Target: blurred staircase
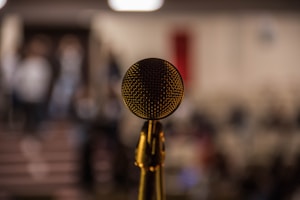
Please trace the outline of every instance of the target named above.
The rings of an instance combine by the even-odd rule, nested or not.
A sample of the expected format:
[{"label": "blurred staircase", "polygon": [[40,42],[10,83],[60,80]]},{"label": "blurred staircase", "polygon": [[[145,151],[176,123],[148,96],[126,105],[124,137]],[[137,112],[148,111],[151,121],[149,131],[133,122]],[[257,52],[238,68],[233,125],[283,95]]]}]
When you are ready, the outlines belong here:
[{"label": "blurred staircase", "polygon": [[71,136],[72,132],[72,126],[65,122],[48,122],[45,126],[39,139],[22,135],[22,133],[0,131],[0,200],[5,199],[28,199],[24,197],[32,197],[29,199],[70,199],[74,200],[79,199],[79,195],[78,184],[79,180],[78,171],[79,156],[76,147],[72,142]]}]

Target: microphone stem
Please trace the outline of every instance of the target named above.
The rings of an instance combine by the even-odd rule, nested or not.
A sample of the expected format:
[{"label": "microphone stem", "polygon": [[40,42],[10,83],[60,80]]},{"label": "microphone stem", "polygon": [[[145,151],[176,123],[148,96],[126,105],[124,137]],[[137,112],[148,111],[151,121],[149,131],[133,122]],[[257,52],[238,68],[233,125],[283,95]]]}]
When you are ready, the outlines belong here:
[{"label": "microphone stem", "polygon": [[156,199],[159,200],[165,200],[164,183],[163,168],[164,167],[160,166],[158,168],[157,166],[156,173]]},{"label": "microphone stem", "polygon": [[144,168],[141,168],[140,181],[139,187],[138,200],[153,200],[155,189],[155,172],[153,172]]},{"label": "microphone stem", "polygon": [[[149,120],[144,123],[142,130],[136,151],[136,165],[141,169],[139,189],[138,200],[154,200],[154,196],[157,200],[165,200],[164,188],[163,177],[163,164],[165,156],[164,141],[164,135],[162,130],[162,126],[160,122],[155,120]],[[153,194],[156,193],[156,195]]]},{"label": "microphone stem", "polygon": [[163,178],[163,169],[160,165],[155,171],[151,171],[144,168],[141,168],[141,172],[140,181],[139,187],[138,200],[153,200],[155,192],[156,194],[156,200],[165,200],[165,197],[163,183],[164,183]]}]

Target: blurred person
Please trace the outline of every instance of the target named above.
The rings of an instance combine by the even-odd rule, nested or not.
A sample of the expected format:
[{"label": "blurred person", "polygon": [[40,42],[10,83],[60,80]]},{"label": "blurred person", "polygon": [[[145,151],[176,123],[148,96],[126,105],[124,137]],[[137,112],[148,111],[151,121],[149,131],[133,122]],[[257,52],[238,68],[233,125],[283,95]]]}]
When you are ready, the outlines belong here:
[{"label": "blurred person", "polygon": [[239,190],[241,194],[241,199],[252,200],[260,199],[264,200],[267,199],[267,194],[262,190],[262,186],[265,182],[265,175],[265,171],[261,166],[252,164],[246,167],[245,171],[240,178],[239,183]]},{"label": "blurred person", "polygon": [[1,19],[0,50],[1,57],[0,60],[0,93],[1,97],[0,102],[0,117],[3,121],[4,128],[13,128],[14,124],[13,123],[15,118],[14,111],[14,107],[13,78],[14,74],[19,62],[20,58],[20,45],[22,38],[22,24],[19,16],[14,14],[9,14],[7,15],[3,15]]},{"label": "blurred person", "polygon": [[273,97],[272,101],[268,99],[265,100],[269,102],[265,104],[265,109],[263,117],[262,115],[261,123],[263,128],[274,131],[279,131],[283,133],[285,133],[291,130],[292,124],[290,119],[289,118],[287,109],[284,102],[277,97]]},{"label": "blurred person", "polygon": [[292,121],[295,129],[298,130],[300,129],[300,105],[297,103],[295,107],[295,112],[293,117],[294,117]]},{"label": "blurred person", "polygon": [[245,106],[244,106],[240,104],[235,104],[231,109],[229,115],[229,123],[232,127],[232,128],[237,130],[237,131],[242,133],[246,126],[247,126],[248,120],[248,113]]},{"label": "blurred person", "polygon": [[85,196],[91,198],[95,197],[96,193],[110,190],[113,183],[113,172],[115,171],[112,166],[114,155],[116,145],[113,144],[109,136],[110,132],[109,128],[105,127],[106,123],[99,119],[99,105],[94,90],[84,83],[76,92],[74,96],[72,109],[76,120],[76,143],[78,147],[80,157],[79,162],[79,173],[80,185]]},{"label": "blurred person", "polygon": [[196,112],[192,114],[191,120],[193,128],[194,140],[196,143],[197,150],[198,154],[197,157],[199,160],[198,166],[200,167],[201,171],[205,172],[211,170],[214,160],[216,151],[215,142],[214,140],[217,133],[216,127],[211,118],[207,114],[200,112]]},{"label": "blurred person", "polygon": [[72,35],[66,35],[59,41],[59,46],[57,52],[57,56],[59,68],[59,74],[57,79],[54,84],[52,93],[51,97],[50,108],[50,112],[51,116],[56,117],[63,117],[61,118],[67,117],[70,113],[70,109],[71,103],[73,96],[81,83],[81,72],[83,64],[83,51],[82,46],[79,40],[76,36]]},{"label": "blurred person", "polygon": [[101,111],[102,123],[106,133],[107,133],[108,138],[110,138],[112,143],[119,143],[119,136],[118,129],[121,116],[122,107],[121,102],[113,87],[109,87],[107,95],[105,99],[104,100]]},{"label": "blurred person", "polygon": [[[194,137],[196,152],[197,152],[196,157],[196,166],[200,177],[198,182],[195,186],[196,190],[202,190],[202,194],[200,193],[193,194],[193,199],[197,199],[201,196],[201,199],[205,199],[214,198],[211,196],[215,193],[214,190],[216,188],[213,182],[214,165],[216,154],[216,148],[214,140],[214,137],[216,133],[216,129],[214,125],[211,121],[209,117],[205,116],[194,116],[194,126],[195,124],[194,133]],[[221,193],[221,191],[218,192]]]},{"label": "blurred person", "polygon": [[209,199],[214,200],[223,200],[228,199],[232,200],[236,199],[237,200],[242,199],[240,193],[238,189],[238,184],[236,180],[239,175],[236,171],[232,172],[232,168],[231,170],[232,164],[225,153],[218,151],[216,151],[214,159],[211,168],[210,180],[209,187]]},{"label": "blurred person", "polygon": [[47,95],[49,91],[50,86],[51,72],[51,66],[48,60],[47,60],[49,40],[46,36],[39,35],[32,38],[29,42],[27,46],[25,46],[24,58],[20,61],[20,65],[18,67],[14,76],[14,90],[16,94],[16,98],[21,102],[21,106],[25,116],[25,132],[34,134],[44,118],[46,114],[46,109]]},{"label": "blurred person", "polygon": [[108,89],[114,88],[118,90],[119,90],[119,85],[121,78],[121,74],[120,65],[116,55],[112,52],[110,51],[108,56],[108,60],[107,73],[106,71],[108,82]]},{"label": "blurred person", "polygon": [[16,69],[17,69],[20,57],[16,52],[4,52],[2,56],[0,66],[1,66],[0,70],[1,80],[1,87],[0,85],[4,98],[3,97],[2,107],[3,105],[2,114],[2,120],[6,123],[11,123],[11,119],[13,112],[13,99],[14,95],[13,90],[13,79]]},{"label": "blurred person", "polygon": [[72,110],[74,114],[76,130],[74,140],[75,144],[79,150],[79,174],[80,184],[88,196],[89,195],[93,195],[95,187],[95,176],[93,166],[93,159],[95,152],[95,132],[93,129],[93,125],[98,113],[98,106],[96,102],[95,93],[88,85],[81,85],[77,90],[72,100]]},{"label": "blurred person", "polygon": [[105,135],[105,139],[106,137],[109,145],[108,150],[113,154],[111,154],[113,158],[112,162],[113,170],[113,179],[115,186],[119,191],[124,190],[129,190],[128,185],[131,180],[127,173],[128,169],[129,159],[127,151],[128,150],[122,142],[120,136],[120,129],[119,131],[121,116],[122,118],[122,107],[120,99],[116,92],[113,83],[108,88],[108,93],[104,99],[101,111],[101,129]]},{"label": "blurred person", "polygon": [[78,122],[83,125],[87,126],[91,126],[94,122],[96,118],[99,113],[99,107],[97,103],[96,94],[94,90],[86,84],[82,84],[81,87],[80,85],[72,98],[71,103],[71,109],[77,121]]},{"label": "blurred person", "polygon": [[288,169],[284,161],[284,156],[283,154],[278,152],[273,158],[270,164],[270,166],[268,170],[268,175],[269,175],[268,179],[269,183],[268,182],[269,187],[267,192],[269,193],[268,195],[268,199],[273,200],[278,200],[287,198],[292,192],[292,188],[290,184],[290,175],[292,171],[292,170]]},{"label": "blurred person", "polygon": [[[167,195],[173,196],[174,195],[182,197],[182,198],[191,195],[197,195],[198,199],[203,199],[202,197],[206,196],[205,184],[202,184],[205,181],[206,177],[201,174],[198,169],[197,162],[195,162],[197,158],[197,148],[194,135],[189,133],[191,133],[190,126],[185,122],[172,119],[167,122],[165,128],[165,132],[168,137],[166,141],[166,160],[165,164],[166,168],[165,173],[166,183],[166,187]],[[195,186],[198,189],[195,192]],[[198,186],[201,185],[201,188]]]},{"label": "blurred person", "polygon": [[290,187],[292,190],[292,192],[290,192],[292,200],[295,200],[300,198],[300,153],[299,151],[295,157],[295,162],[293,166],[291,182],[291,186]]}]

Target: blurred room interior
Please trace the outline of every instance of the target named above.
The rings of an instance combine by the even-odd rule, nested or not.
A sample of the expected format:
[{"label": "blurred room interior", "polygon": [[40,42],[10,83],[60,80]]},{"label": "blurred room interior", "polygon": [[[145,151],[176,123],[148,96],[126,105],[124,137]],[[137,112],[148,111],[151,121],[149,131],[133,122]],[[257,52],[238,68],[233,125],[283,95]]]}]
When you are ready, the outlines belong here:
[{"label": "blurred room interior", "polygon": [[129,67],[139,60],[152,57],[162,58],[174,64],[182,74],[185,85],[185,95],[181,106],[173,115],[163,120],[166,142],[165,180],[167,200],[257,200],[300,200],[300,94],[300,2],[296,0],[165,0],[160,8],[151,12],[114,11],[105,0],[7,0],[0,9],[0,163],[0,200],[72,200],[91,199],[128,200],[137,199],[137,190],[140,170],[134,165],[134,151],[143,122],[127,110],[122,101],[120,86],[124,74]]}]

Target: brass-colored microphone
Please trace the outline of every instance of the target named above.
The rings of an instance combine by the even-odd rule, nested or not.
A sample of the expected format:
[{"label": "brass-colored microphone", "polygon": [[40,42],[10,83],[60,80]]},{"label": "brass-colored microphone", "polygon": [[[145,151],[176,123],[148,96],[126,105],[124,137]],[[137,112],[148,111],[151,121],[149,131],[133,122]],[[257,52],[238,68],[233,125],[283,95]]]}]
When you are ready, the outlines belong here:
[{"label": "brass-colored microphone", "polygon": [[176,67],[169,62],[165,60],[157,58],[148,58],[139,61],[131,66],[127,71],[123,79],[121,89],[123,100],[124,102],[132,113],[141,118],[146,120],[140,134],[140,138],[136,150],[136,161],[135,163],[141,170],[139,189],[138,200],[153,200],[154,194],[155,194],[157,200],[164,200],[165,198],[163,183],[163,167],[165,155],[164,142],[164,135],[162,125],[158,120],[165,118],[174,112],[180,104],[184,95],[184,86],[182,78]]}]

